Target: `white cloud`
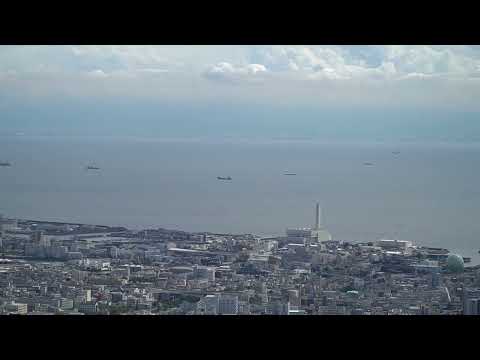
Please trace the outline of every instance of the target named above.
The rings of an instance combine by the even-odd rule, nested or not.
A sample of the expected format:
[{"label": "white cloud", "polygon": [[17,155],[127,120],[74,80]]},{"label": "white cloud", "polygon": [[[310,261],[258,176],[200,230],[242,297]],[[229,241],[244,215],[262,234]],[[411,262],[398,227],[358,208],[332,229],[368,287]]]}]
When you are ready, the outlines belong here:
[{"label": "white cloud", "polygon": [[75,55],[77,59],[87,62],[102,63],[109,64],[117,69],[121,69],[131,71],[137,71],[141,69],[167,69],[170,71],[183,71],[198,75],[206,65],[224,61],[234,63],[244,63],[246,60],[247,49],[242,46],[202,46],[198,45],[186,46],[178,46],[172,45],[164,46],[154,45],[148,46],[128,45],[119,45],[111,46],[101,45],[99,46],[75,46],[70,48],[70,52]]},{"label": "white cloud", "polygon": [[[461,99],[475,99],[480,91],[480,48],[468,46],[294,46],[0,46],[0,93],[28,93],[45,96],[68,93],[72,96],[112,96],[168,98],[186,102],[209,98],[216,99],[234,99],[240,101],[264,101],[312,104],[317,104],[322,101],[349,104],[401,103],[408,104],[418,103],[443,104],[447,98],[450,104],[460,103]],[[254,88],[249,84],[262,84]],[[103,86],[98,86],[100,78]]]},{"label": "white cloud", "polygon": [[412,73],[437,74],[441,74],[454,77],[457,76],[469,77],[478,67],[480,63],[478,57],[474,58],[470,52],[466,52],[465,48],[424,46],[385,46],[385,56],[397,66],[400,71],[406,75]]},{"label": "white cloud", "polygon": [[72,53],[73,54],[78,57],[90,58],[92,60],[104,62],[109,62],[113,65],[117,65],[127,68],[138,68],[158,65],[168,63],[168,58],[162,55],[155,46],[122,46],[100,45],[98,46],[88,45],[86,46],[74,46],[70,48]]},{"label": "white cloud", "polygon": [[[80,73],[101,69],[107,74],[118,72],[183,72],[192,77],[200,77],[205,74],[205,68],[209,68],[206,73],[230,75],[255,74],[268,71],[271,77],[281,77],[287,75],[307,79],[387,79],[392,80],[404,78],[410,74],[439,74],[452,78],[478,76],[480,64],[480,51],[474,46],[409,46],[403,45],[381,46],[122,46],[99,45],[101,46],[0,46],[0,72],[15,70],[19,72],[75,72]],[[222,63],[234,66],[222,68]]]},{"label": "white cloud", "polygon": [[109,76],[102,70],[98,69],[96,70],[95,70],[87,72],[87,75],[92,78],[105,78]]},{"label": "white cloud", "polygon": [[247,64],[246,70],[248,74],[255,74],[259,72],[266,72],[267,70],[265,66],[260,64],[249,64],[248,66]]},{"label": "white cloud", "polygon": [[243,66],[236,66],[228,62],[220,62],[212,66],[207,69],[204,74],[206,78],[214,80],[218,80],[231,82],[235,81],[244,80],[250,80],[259,75],[267,72],[267,68],[261,64],[250,64]]},{"label": "white cloud", "polygon": [[478,53],[469,47],[425,46],[355,46],[346,47],[332,46],[272,46],[255,51],[255,56],[269,66],[273,73],[288,72],[299,72],[298,76],[314,79],[332,80],[361,79],[393,80],[406,78],[411,74],[424,74],[441,75],[452,78],[476,76],[480,62]]},{"label": "white cloud", "polygon": [[140,69],[139,72],[146,73],[155,74],[166,73],[170,71],[168,69],[152,68],[146,68],[144,69]]}]

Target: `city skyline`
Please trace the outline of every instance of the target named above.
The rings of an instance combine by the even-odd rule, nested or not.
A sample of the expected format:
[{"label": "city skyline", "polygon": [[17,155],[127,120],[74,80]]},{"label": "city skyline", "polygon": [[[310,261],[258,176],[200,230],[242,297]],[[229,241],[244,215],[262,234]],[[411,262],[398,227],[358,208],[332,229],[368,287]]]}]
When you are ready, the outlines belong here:
[{"label": "city skyline", "polygon": [[[83,315],[140,314],[147,315],[335,315],[479,315],[478,290],[467,286],[458,287],[458,279],[473,284],[478,283],[478,267],[464,267],[468,259],[440,248],[433,248],[417,245],[410,241],[381,239],[365,243],[318,238],[318,225],[313,229],[288,229],[285,236],[264,238],[249,234],[192,233],[161,228],[135,231],[122,227],[61,223],[11,219],[0,216],[0,244],[2,251],[0,262],[0,314]],[[412,299],[412,285],[417,289]]]}]

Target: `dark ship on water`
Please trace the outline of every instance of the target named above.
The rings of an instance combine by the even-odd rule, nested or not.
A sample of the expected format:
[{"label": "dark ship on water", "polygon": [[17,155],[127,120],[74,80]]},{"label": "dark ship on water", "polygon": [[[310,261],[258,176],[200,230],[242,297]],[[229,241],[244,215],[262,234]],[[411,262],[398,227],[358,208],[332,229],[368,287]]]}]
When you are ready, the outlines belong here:
[{"label": "dark ship on water", "polygon": [[225,177],[217,176],[217,179],[220,180],[229,181],[233,179],[229,176]]},{"label": "dark ship on water", "polygon": [[0,162],[0,166],[5,167],[9,167],[13,165],[9,162]]}]

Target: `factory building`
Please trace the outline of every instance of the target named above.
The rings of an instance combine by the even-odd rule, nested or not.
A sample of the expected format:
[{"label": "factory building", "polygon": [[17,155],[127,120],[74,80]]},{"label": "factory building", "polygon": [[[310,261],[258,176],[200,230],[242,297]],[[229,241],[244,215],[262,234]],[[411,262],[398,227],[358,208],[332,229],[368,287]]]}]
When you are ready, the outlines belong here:
[{"label": "factory building", "polygon": [[306,244],[330,241],[332,240],[332,236],[326,229],[321,226],[321,210],[318,202],[317,201],[316,208],[315,224],[313,228],[288,228],[286,231],[286,235],[288,243],[302,244]]}]

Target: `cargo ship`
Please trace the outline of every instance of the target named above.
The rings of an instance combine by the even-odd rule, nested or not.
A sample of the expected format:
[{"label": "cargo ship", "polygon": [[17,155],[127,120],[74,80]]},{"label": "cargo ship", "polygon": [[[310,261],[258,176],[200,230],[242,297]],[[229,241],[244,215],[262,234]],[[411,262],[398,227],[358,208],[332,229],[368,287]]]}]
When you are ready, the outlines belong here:
[{"label": "cargo ship", "polygon": [[0,162],[0,166],[5,167],[9,167],[13,165],[9,162]]},{"label": "cargo ship", "polygon": [[220,180],[225,180],[229,181],[233,179],[229,176],[225,177],[217,176],[217,179]]}]

